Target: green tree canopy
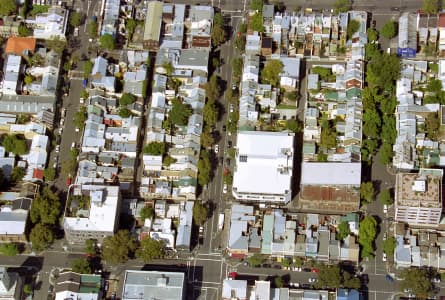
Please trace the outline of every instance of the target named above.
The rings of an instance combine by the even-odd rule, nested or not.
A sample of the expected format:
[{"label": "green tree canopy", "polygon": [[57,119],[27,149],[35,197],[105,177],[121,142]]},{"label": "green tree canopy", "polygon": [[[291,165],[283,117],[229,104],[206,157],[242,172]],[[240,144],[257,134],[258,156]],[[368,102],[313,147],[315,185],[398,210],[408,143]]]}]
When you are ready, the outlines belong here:
[{"label": "green tree canopy", "polygon": [[337,237],[339,240],[343,240],[350,235],[350,230],[349,223],[345,221],[344,221],[340,223],[337,229]]},{"label": "green tree canopy", "polygon": [[217,47],[224,43],[226,39],[227,35],[227,34],[224,27],[224,19],[221,13],[216,13],[214,16],[213,22],[213,26],[211,35],[212,43],[214,47]]},{"label": "green tree canopy", "polygon": [[27,37],[32,35],[33,34],[33,30],[31,28],[27,27],[25,23],[21,23],[18,28],[18,33],[20,37]]},{"label": "green tree canopy", "polygon": [[147,238],[142,239],[140,243],[140,247],[138,248],[135,255],[145,263],[147,263],[155,259],[163,258],[164,254],[164,242],[162,241],[155,240],[149,237],[145,237]]},{"label": "green tree canopy", "polygon": [[172,101],[172,107],[169,113],[169,118],[171,122],[175,125],[182,126],[186,125],[188,122],[188,120],[192,113],[192,109],[186,104],[181,101],[180,99],[176,98],[175,97]]},{"label": "green tree canopy", "polygon": [[439,1],[437,0],[423,0],[422,11],[429,14],[437,14],[439,7]]},{"label": "green tree canopy", "polygon": [[263,32],[264,32],[264,28],[263,23],[262,13],[256,13],[250,18],[250,22],[249,24],[252,31]]},{"label": "green tree canopy", "polygon": [[129,230],[119,230],[115,235],[108,237],[104,238],[102,245],[102,259],[112,264],[122,264],[126,262],[133,254],[137,247],[137,246],[134,240],[131,236]]},{"label": "green tree canopy", "polygon": [[372,257],[374,254],[374,246],[373,244],[376,236],[377,228],[377,222],[373,216],[367,216],[360,222],[359,231],[359,243],[361,247],[361,258],[368,257]]},{"label": "green tree canopy", "polygon": [[386,205],[390,205],[394,202],[393,198],[389,189],[385,189],[381,191],[379,195],[379,200],[382,204]]},{"label": "green tree canopy", "polygon": [[232,69],[232,73],[234,77],[239,77],[242,75],[243,61],[241,57],[235,57],[237,58],[233,58],[231,62]]},{"label": "green tree canopy", "polygon": [[85,242],[85,248],[84,250],[86,254],[93,256],[97,254],[97,245],[96,240],[91,239],[87,239]]},{"label": "green tree canopy", "polygon": [[72,27],[77,27],[81,25],[84,21],[85,20],[85,16],[84,14],[80,12],[74,11],[75,12],[71,12],[69,18],[69,22]]},{"label": "green tree canopy", "polygon": [[2,146],[5,148],[6,152],[11,152],[17,155],[22,155],[27,153],[28,151],[28,147],[25,139],[23,135],[14,134],[10,134],[8,135],[4,135],[2,141]]},{"label": "green tree canopy", "polygon": [[366,80],[371,88],[381,89],[385,91],[392,91],[394,86],[394,82],[399,78],[400,64],[399,58],[396,56],[383,53],[376,57],[367,65]]},{"label": "green tree canopy", "polygon": [[351,9],[350,0],[336,0],[334,3],[334,13],[337,14],[343,12],[347,12]]},{"label": "green tree canopy", "polygon": [[82,258],[77,258],[71,261],[71,265],[72,271],[77,273],[84,274],[92,274],[92,270],[91,265],[88,259],[81,257]]},{"label": "green tree canopy", "polygon": [[88,78],[89,76],[92,72],[94,65],[92,61],[88,60],[84,62],[83,66],[84,74],[84,78]]},{"label": "green tree canopy", "polygon": [[248,257],[247,262],[248,260],[249,265],[255,267],[261,265],[266,259],[266,257],[260,254],[253,254],[252,256]]},{"label": "green tree canopy", "polygon": [[333,75],[332,74],[332,70],[330,67],[316,66],[312,68],[311,71],[312,74],[318,74],[321,80],[325,81],[328,80],[329,76]]},{"label": "green tree canopy", "polygon": [[128,34],[129,38],[130,39],[131,39],[137,26],[137,24],[136,20],[130,18],[126,20],[126,30]]},{"label": "green tree canopy", "polygon": [[67,43],[66,41],[59,38],[60,37],[56,37],[51,39],[46,40],[46,46],[50,49],[61,55],[65,49],[67,45]]},{"label": "green tree canopy", "polygon": [[118,115],[122,118],[130,118],[128,117],[132,116],[132,112],[127,108],[125,107],[121,107],[119,110]]},{"label": "green tree canopy", "polygon": [[198,162],[198,182],[201,186],[206,185],[209,181],[210,183],[211,168],[211,164],[209,155],[208,151],[204,150],[201,150],[200,158]]},{"label": "green tree canopy", "polygon": [[331,149],[336,147],[337,143],[337,133],[335,129],[330,126],[326,126],[321,128],[320,143],[321,146]]},{"label": "green tree canopy", "polygon": [[133,94],[129,93],[124,93],[121,97],[119,101],[119,105],[122,106],[126,106],[135,102],[136,101],[136,97]]},{"label": "green tree canopy", "polygon": [[156,155],[163,155],[165,154],[167,150],[166,147],[166,143],[162,142],[158,142],[154,141],[156,142],[151,142],[148,144],[144,146],[143,151],[145,154]]},{"label": "green tree canopy", "polygon": [[376,139],[379,137],[381,128],[381,119],[379,114],[377,110],[373,108],[372,109],[368,109],[364,111],[363,116],[363,133],[366,137],[374,139]]},{"label": "green tree canopy", "polygon": [[360,29],[360,22],[354,19],[350,19],[347,26],[347,39],[351,39],[354,34]]},{"label": "green tree canopy", "polygon": [[[43,225],[45,224],[37,223],[32,229],[30,233],[30,241],[32,244],[32,248],[36,250],[37,251],[41,251],[45,249],[51,245],[54,240],[54,236],[53,232],[48,225]],[[34,206],[34,202],[33,204],[32,208]]]},{"label": "green tree canopy", "polygon": [[391,162],[393,155],[393,153],[392,144],[385,142],[384,142],[381,147],[380,150],[380,162],[385,165],[389,164]]},{"label": "green tree canopy", "polygon": [[103,34],[99,39],[99,43],[101,48],[103,49],[110,50],[114,50],[115,48],[115,38],[110,34]]},{"label": "green tree canopy", "polygon": [[393,255],[396,247],[396,240],[394,237],[390,237],[389,239],[383,240],[382,245],[383,250],[386,254],[390,256]]},{"label": "green tree canopy", "polygon": [[30,215],[31,221],[36,224],[37,223],[52,225],[55,225],[58,221],[60,213],[61,204],[58,195],[52,191],[49,187],[45,187],[37,197],[33,201],[33,205],[31,206]]},{"label": "green tree canopy", "polygon": [[379,36],[379,32],[376,30],[372,28],[368,28],[367,32],[368,42],[373,42],[377,41]]},{"label": "green tree canopy", "polygon": [[17,184],[15,183],[21,182],[26,173],[26,169],[25,168],[16,166],[17,167],[14,167],[11,173],[11,179],[12,183]]},{"label": "green tree canopy", "polygon": [[263,0],[250,0],[249,3],[250,9],[254,11],[258,11],[258,12],[262,13],[263,7]]},{"label": "green tree canopy", "polygon": [[139,214],[140,218],[143,220],[147,219],[151,219],[154,215],[154,210],[153,208],[149,206],[146,206],[142,208]]},{"label": "green tree canopy", "polygon": [[432,295],[434,287],[427,269],[421,269],[413,267],[411,268],[406,268],[401,271],[400,277],[402,280],[400,283],[400,288],[403,292],[406,289],[410,290],[412,294],[416,295],[416,298],[425,299]]},{"label": "green tree canopy", "polygon": [[46,182],[52,181],[54,180],[56,176],[56,172],[55,168],[51,167],[47,167],[44,171],[44,178]]},{"label": "green tree canopy", "polygon": [[381,33],[382,36],[388,39],[391,39],[397,35],[397,23],[391,20],[385,24],[382,28],[380,33]]},{"label": "green tree canopy", "polygon": [[17,11],[17,5],[15,0],[0,0],[0,16],[8,16],[12,14]]},{"label": "green tree canopy", "polygon": [[24,78],[24,81],[25,85],[29,85],[34,81],[34,77],[32,75],[28,74],[26,74]]},{"label": "green tree canopy", "polygon": [[280,276],[276,276],[274,279],[274,286],[277,288],[282,288],[284,285],[284,281],[282,277]]},{"label": "green tree canopy", "polygon": [[295,133],[297,133],[301,131],[302,129],[302,125],[298,120],[294,119],[288,119],[286,122],[286,129],[287,129]]},{"label": "green tree canopy", "polygon": [[13,243],[2,243],[0,246],[0,254],[4,255],[5,256],[14,256],[18,254],[19,252],[19,250],[17,244]]},{"label": "green tree canopy", "polygon": [[215,141],[212,134],[207,130],[204,130],[201,135],[200,138],[201,143],[202,147],[207,148],[213,145]]},{"label": "green tree canopy", "polygon": [[221,95],[220,79],[219,78],[217,75],[213,74],[208,81],[205,86],[206,93],[206,97],[210,100],[212,101],[216,101]]},{"label": "green tree canopy", "polygon": [[360,188],[360,196],[363,202],[368,203],[372,203],[370,202],[374,201],[375,193],[374,187],[372,182],[362,182]]},{"label": "green tree canopy", "polygon": [[193,220],[196,225],[201,226],[202,226],[207,219],[208,215],[208,209],[200,202],[195,202],[193,208]]},{"label": "green tree canopy", "polygon": [[96,21],[92,20],[90,20],[87,27],[88,28],[88,32],[90,36],[94,38],[97,37],[98,31],[98,23]]},{"label": "green tree canopy", "polygon": [[212,128],[216,125],[218,118],[218,111],[214,101],[209,99],[208,100],[204,106],[203,112],[203,116],[204,122],[206,126]]},{"label": "green tree canopy", "polygon": [[272,59],[267,62],[263,69],[261,73],[261,77],[263,82],[270,84],[274,86],[277,86],[279,82],[279,75],[283,70],[283,64],[280,60],[274,59]]},{"label": "green tree canopy", "polygon": [[80,110],[76,112],[73,119],[73,123],[75,126],[75,127],[80,129],[83,130],[85,123],[87,119],[87,114],[86,107],[84,106],[80,106],[79,109]]}]

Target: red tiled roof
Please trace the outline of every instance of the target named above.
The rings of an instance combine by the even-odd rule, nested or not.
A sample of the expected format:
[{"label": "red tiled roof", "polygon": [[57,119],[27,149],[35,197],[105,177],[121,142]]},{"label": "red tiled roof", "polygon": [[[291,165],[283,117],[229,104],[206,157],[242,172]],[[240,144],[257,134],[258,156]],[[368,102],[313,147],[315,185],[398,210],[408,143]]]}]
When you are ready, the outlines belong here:
[{"label": "red tiled roof", "polygon": [[25,50],[32,51],[34,51],[36,46],[36,39],[34,38],[22,37],[10,37],[7,42],[6,48],[5,50],[6,54],[14,54],[21,55],[23,54]]},{"label": "red tiled roof", "polygon": [[439,16],[438,26],[441,27],[445,27],[445,13],[441,13]]},{"label": "red tiled roof", "polygon": [[43,170],[39,169],[34,169],[33,172],[33,177],[34,179],[38,179],[43,180],[44,174]]}]

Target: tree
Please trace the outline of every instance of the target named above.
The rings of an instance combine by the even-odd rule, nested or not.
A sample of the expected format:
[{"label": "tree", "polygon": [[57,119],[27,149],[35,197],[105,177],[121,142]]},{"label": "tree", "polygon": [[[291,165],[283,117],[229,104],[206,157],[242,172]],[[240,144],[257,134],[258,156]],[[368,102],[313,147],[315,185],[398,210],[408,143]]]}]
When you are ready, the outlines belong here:
[{"label": "tree", "polygon": [[140,247],[138,248],[135,255],[145,263],[147,263],[153,260],[154,259],[158,259],[163,257],[164,255],[164,248],[165,246],[163,241],[161,240],[156,240],[149,237],[145,237],[147,238],[142,239],[140,243]]},{"label": "tree", "polygon": [[56,37],[51,39],[46,40],[46,46],[50,49],[61,55],[65,49],[67,45],[66,41],[59,38],[60,37]]},{"label": "tree", "polygon": [[359,231],[359,243],[361,247],[361,257],[363,258],[368,257],[372,257],[374,254],[374,246],[373,244],[376,236],[377,226],[377,222],[373,216],[367,216],[360,222]]},{"label": "tree", "polygon": [[75,173],[77,165],[77,160],[75,159],[67,159],[69,160],[64,160],[62,163],[61,172],[65,177],[73,175]]},{"label": "tree", "polygon": [[321,128],[320,143],[321,146],[331,149],[336,147],[337,143],[337,135],[336,130],[332,128],[329,126]]},{"label": "tree", "polygon": [[151,219],[154,215],[154,211],[152,207],[148,206],[146,206],[142,208],[139,214],[140,218],[143,220],[147,219]]},{"label": "tree", "polygon": [[164,155],[166,152],[166,144],[163,142],[158,142],[154,141],[156,142],[151,142],[145,146],[144,145],[143,151],[145,154],[156,155]]},{"label": "tree", "polygon": [[204,130],[201,135],[200,138],[201,143],[202,147],[207,148],[213,145],[215,141],[212,134],[207,130]]},{"label": "tree", "polygon": [[391,190],[385,189],[383,190],[382,190],[379,196],[379,200],[382,204],[387,205],[391,205],[394,201],[391,195],[390,191]]},{"label": "tree", "polygon": [[119,101],[119,105],[122,106],[126,106],[135,102],[136,101],[136,97],[133,94],[129,93],[123,93]]},{"label": "tree", "polygon": [[243,61],[241,57],[235,57],[237,58],[233,58],[231,62],[232,69],[232,73],[234,77],[239,77],[242,75]]},{"label": "tree", "polygon": [[93,20],[90,20],[87,27],[88,27],[88,31],[89,35],[93,38],[97,37],[98,31],[98,25],[97,21]]},{"label": "tree", "polygon": [[429,113],[425,119],[425,129],[427,137],[433,140],[437,140],[438,136],[439,136],[440,120],[438,114],[434,112],[435,113]]},{"label": "tree", "polygon": [[377,41],[379,36],[379,32],[376,30],[372,28],[369,28],[367,31],[368,42],[372,43],[373,42]]},{"label": "tree", "polygon": [[282,277],[280,276],[276,276],[274,279],[274,284],[276,288],[282,288],[284,286],[284,282]]},{"label": "tree", "polygon": [[259,33],[264,32],[263,20],[262,15],[261,13],[256,13],[250,18],[250,22],[249,24],[252,31],[261,32]]},{"label": "tree", "polygon": [[379,137],[381,128],[381,119],[379,114],[377,110],[375,109],[368,109],[364,111],[363,116],[363,133],[366,137],[375,139]]},{"label": "tree", "polygon": [[266,259],[263,255],[259,254],[255,254],[251,256],[247,258],[247,260],[250,266],[255,267],[260,266]]},{"label": "tree", "polygon": [[126,22],[126,30],[128,34],[128,38],[130,41],[132,37],[137,26],[137,24],[136,20],[132,19],[127,19]]},{"label": "tree", "polygon": [[85,20],[85,16],[83,13],[74,11],[70,13],[69,20],[70,25],[75,28],[76,27],[80,26],[84,21]]},{"label": "tree", "polygon": [[382,53],[376,57],[372,61],[368,63],[366,75],[366,80],[371,88],[381,89],[385,91],[392,91],[394,84],[395,80],[399,78],[400,67],[400,63],[399,58],[395,55],[390,55],[386,53]]},{"label": "tree", "polygon": [[221,94],[221,90],[219,81],[219,77],[214,74],[210,77],[210,78],[208,82],[206,83],[205,88],[206,92],[206,96],[209,100],[214,101],[215,101],[219,98]]},{"label": "tree", "polygon": [[99,39],[99,43],[101,48],[103,49],[110,50],[114,50],[115,48],[115,41],[114,37],[110,34],[103,34]]},{"label": "tree", "polygon": [[297,133],[301,131],[302,130],[302,126],[300,122],[298,120],[294,119],[288,119],[286,122],[286,129],[287,129],[295,133]]},{"label": "tree", "polygon": [[76,128],[83,129],[85,125],[85,123],[87,119],[87,114],[86,107],[84,106],[80,106],[79,111],[76,112],[73,119],[73,122]]},{"label": "tree", "polygon": [[52,181],[54,180],[56,175],[56,171],[55,168],[51,167],[49,167],[44,170],[44,175],[45,181],[50,182],[48,181]]},{"label": "tree", "polygon": [[16,256],[19,252],[19,250],[17,244],[13,243],[4,243],[0,245],[0,253],[5,256]]},{"label": "tree", "polygon": [[17,155],[22,155],[27,153],[28,152],[28,148],[26,142],[26,141],[23,135],[11,134],[9,135],[5,135],[3,136],[2,145],[5,149],[6,152],[11,152]]},{"label": "tree", "polygon": [[361,200],[366,203],[370,203],[370,202],[374,201],[375,191],[374,192],[374,187],[372,182],[362,182],[360,188],[360,194]]},{"label": "tree", "polygon": [[234,42],[235,48],[239,50],[240,51],[244,51],[245,49],[246,42],[246,38],[245,35],[242,34],[242,35],[235,37],[235,41]]},{"label": "tree", "polygon": [[31,220],[34,224],[38,223],[51,225],[55,225],[58,221],[61,206],[58,195],[53,192],[49,187],[45,187],[42,191],[33,201],[33,205],[31,206],[30,215]]},{"label": "tree", "polygon": [[267,62],[261,73],[262,81],[266,83],[270,84],[274,86],[277,86],[279,82],[279,74],[282,72],[283,68],[283,64],[280,60],[274,59],[272,59]]},{"label": "tree", "polygon": [[393,237],[391,237],[383,241],[382,244],[383,251],[389,256],[393,255],[396,247],[396,239]]},{"label": "tree", "polygon": [[73,272],[81,274],[92,274],[92,269],[89,261],[85,258],[81,257],[82,258],[77,258],[71,261],[71,268]]},{"label": "tree", "polygon": [[85,242],[85,250],[84,248],[85,253],[89,255],[94,256],[97,254],[97,245],[95,240],[91,239],[87,239]]},{"label": "tree", "polygon": [[350,230],[349,223],[345,221],[344,221],[340,223],[337,229],[337,236],[338,240],[343,240],[350,235]]},{"label": "tree", "polygon": [[84,74],[84,78],[88,78],[89,76],[92,72],[94,65],[92,61],[88,60],[84,62],[83,66]]},{"label": "tree", "polygon": [[224,26],[224,21],[223,16],[219,13],[214,14],[213,25],[211,36],[213,47],[217,47],[224,43],[226,39],[226,34],[227,36]]},{"label": "tree", "polygon": [[175,99],[172,99],[172,107],[169,113],[169,118],[170,120],[174,125],[183,126],[187,124],[188,120],[192,113],[192,111],[190,107],[177,98],[173,98]]},{"label": "tree", "polygon": [[426,13],[434,15],[437,14],[439,6],[438,0],[423,0],[422,11]]},{"label": "tree", "polygon": [[33,34],[33,30],[30,28],[25,25],[27,24],[21,23],[18,27],[18,33],[20,37],[27,37],[32,35]]},{"label": "tree", "polygon": [[397,24],[393,21],[391,20],[385,24],[382,28],[380,34],[381,32],[381,35],[388,39],[391,39],[396,36],[397,32]]},{"label": "tree", "polygon": [[204,122],[206,126],[212,128],[216,125],[218,118],[218,111],[214,101],[209,99],[204,106],[203,112],[203,116]]},{"label": "tree", "polygon": [[312,68],[311,71],[312,74],[318,74],[321,80],[326,81],[331,74],[332,76],[332,71],[330,67],[316,66]]},{"label": "tree", "polygon": [[8,16],[12,14],[17,11],[17,7],[16,2],[15,0],[1,0],[0,3],[0,16]]},{"label": "tree", "polygon": [[172,72],[173,74],[174,68],[174,67],[171,62],[165,62],[162,64],[162,68],[164,69],[167,76],[171,76]]},{"label": "tree", "polygon": [[119,109],[118,115],[122,118],[130,118],[128,117],[132,116],[132,112],[128,109],[124,107],[123,107]]},{"label": "tree", "polygon": [[250,0],[249,3],[250,9],[254,11],[258,11],[258,12],[262,13],[263,7],[263,0]]},{"label": "tree", "polygon": [[13,183],[17,183],[21,181],[25,175],[26,173],[26,169],[22,167],[14,167],[11,173],[11,180]]},{"label": "tree", "polygon": [[342,271],[338,265],[321,265],[319,268],[318,279],[314,286],[319,289],[328,287],[329,288],[338,288],[342,286]]},{"label": "tree", "polygon": [[198,183],[202,186],[207,184],[210,180],[211,170],[211,166],[209,154],[206,150],[202,150],[200,156],[200,158],[198,162]]},{"label": "tree", "polygon": [[31,295],[33,292],[33,290],[31,284],[25,284],[23,288],[24,293],[27,295]]},{"label": "tree", "polygon": [[432,295],[434,287],[433,285],[427,269],[423,269],[417,268],[411,267],[413,268],[406,268],[401,271],[400,277],[402,280],[400,283],[400,289],[403,291],[407,289],[418,298],[427,298]]},{"label": "tree", "polygon": [[347,26],[347,38],[348,40],[352,38],[355,33],[360,29],[360,22],[354,19],[350,19]]},{"label": "tree", "polygon": [[393,153],[392,144],[384,142],[381,147],[380,150],[380,162],[385,165],[389,164],[391,162],[393,155]]},{"label": "tree", "polygon": [[[36,250],[37,251],[41,251],[45,249],[51,245],[54,240],[54,235],[52,231],[49,226],[44,224],[38,223],[32,229],[30,233],[30,241],[32,244],[32,248]],[[33,205],[34,207],[34,202]]]},{"label": "tree", "polygon": [[208,215],[208,209],[200,202],[195,202],[194,206],[193,207],[193,220],[196,225],[201,226],[202,226],[207,219]]},{"label": "tree", "polygon": [[163,161],[163,165],[167,167],[168,167],[172,164],[176,163],[177,161],[177,159],[169,155],[165,155],[167,156],[164,156]]},{"label": "tree", "polygon": [[334,4],[334,13],[336,14],[349,11],[351,7],[350,2],[350,0],[336,0]]},{"label": "tree", "polygon": [[126,262],[133,254],[137,247],[137,246],[134,240],[131,236],[129,230],[119,230],[115,235],[111,236],[105,237],[102,244],[102,258],[111,264],[122,264]]},{"label": "tree", "polygon": [[381,50],[379,49],[379,45],[375,43],[367,43],[365,46],[365,59],[368,61],[372,60],[379,56],[381,54]]}]

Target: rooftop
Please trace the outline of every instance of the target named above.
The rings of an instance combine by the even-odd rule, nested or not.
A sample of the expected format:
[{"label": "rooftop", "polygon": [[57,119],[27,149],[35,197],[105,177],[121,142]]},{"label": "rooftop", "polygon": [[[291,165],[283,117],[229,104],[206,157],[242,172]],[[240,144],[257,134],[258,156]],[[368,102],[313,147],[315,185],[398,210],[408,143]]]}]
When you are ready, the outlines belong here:
[{"label": "rooftop", "polygon": [[36,46],[36,40],[35,38],[23,37],[10,37],[7,42],[5,52],[7,54],[13,54],[22,55],[29,51],[34,51]]},{"label": "rooftop", "polygon": [[443,174],[442,170],[422,169],[417,173],[400,173],[396,175],[396,196],[397,204],[402,206],[437,207],[442,207],[442,202],[441,187]]}]

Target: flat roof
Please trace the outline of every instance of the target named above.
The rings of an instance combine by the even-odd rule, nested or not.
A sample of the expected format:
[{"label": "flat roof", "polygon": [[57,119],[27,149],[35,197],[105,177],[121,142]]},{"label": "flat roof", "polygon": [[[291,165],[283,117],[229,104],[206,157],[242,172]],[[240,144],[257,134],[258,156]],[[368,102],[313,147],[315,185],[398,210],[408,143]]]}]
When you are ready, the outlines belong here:
[{"label": "flat roof", "polygon": [[147,6],[147,12],[145,22],[144,33],[143,40],[150,40],[159,41],[160,37],[162,17],[163,3],[159,1],[150,1]]},{"label": "flat roof", "polygon": [[345,163],[336,163],[324,162],[320,163],[314,162],[302,162],[301,173],[301,185],[360,185],[361,181],[361,162]]},{"label": "flat roof", "polygon": [[396,176],[396,198],[397,204],[402,206],[425,207],[441,207],[442,205],[441,185],[442,181],[442,170],[432,170],[436,172],[428,172],[428,169],[422,169],[417,173],[398,173]]},{"label": "flat roof", "polygon": [[290,193],[291,188],[291,182],[293,162],[294,144],[294,135],[289,133],[273,132],[250,131],[238,132],[237,139],[237,160],[233,183],[233,188],[239,193],[272,194],[278,195]]}]

